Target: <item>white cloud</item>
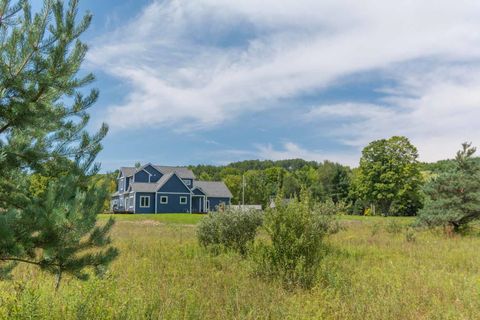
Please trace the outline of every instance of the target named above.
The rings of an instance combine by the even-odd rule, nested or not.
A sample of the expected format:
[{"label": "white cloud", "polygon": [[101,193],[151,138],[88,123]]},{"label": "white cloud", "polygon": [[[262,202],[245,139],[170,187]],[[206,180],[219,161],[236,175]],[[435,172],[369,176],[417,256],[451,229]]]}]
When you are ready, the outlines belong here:
[{"label": "white cloud", "polygon": [[257,156],[261,159],[280,160],[301,158],[302,159],[310,161],[316,161],[321,162],[325,160],[328,160],[348,165],[354,166],[358,165],[359,155],[355,153],[334,153],[317,150],[308,150],[292,142],[284,142],[281,149],[275,149],[271,144],[263,145],[257,145]]},{"label": "white cloud", "polygon": [[397,134],[408,135],[419,148],[423,160],[433,160],[451,156],[464,140],[480,143],[480,133],[477,122],[480,117],[480,17],[480,2],[476,0],[407,0],[403,1],[311,0],[279,1],[175,0],[153,2],[123,27],[96,40],[88,56],[89,64],[129,83],[131,87],[122,104],[108,106],[108,120],[113,129],[152,126],[170,126],[176,129],[192,129],[210,127],[234,118],[243,113],[274,107],[277,101],[328,88],[344,77],[371,71],[381,72],[395,84],[382,88],[387,97],[376,103],[349,101],[332,105],[322,105],[310,110],[304,120],[333,119],[342,123],[329,134],[355,151],[352,156],[305,150],[290,141],[279,151],[269,145],[259,146],[257,155],[275,159],[297,157],[315,160],[331,159],[350,164],[357,163],[360,148],[371,140]]},{"label": "white cloud", "polygon": [[[141,14],[120,29],[97,40],[88,57],[90,64],[130,83],[131,88],[123,104],[110,106],[107,119],[113,127],[135,127],[163,125],[198,127],[215,125],[244,112],[264,108],[279,99],[297,96],[312,90],[324,89],[340,77],[364,71],[385,69],[397,63],[423,58],[434,57],[439,65],[470,59],[478,59],[480,55],[480,9],[478,1],[373,1],[334,0],[256,1],[185,0],[181,1],[155,1],[144,9]],[[236,29],[254,30],[242,39],[242,45],[224,46],[218,43],[232,39]]]},{"label": "white cloud", "polygon": [[460,147],[461,142],[472,141],[476,144],[480,144],[480,133],[478,121],[480,117],[480,66],[469,65],[441,68],[422,74],[416,71],[412,72],[403,68],[400,72],[401,85],[384,99],[382,105],[362,104],[353,102],[331,105],[324,105],[314,108],[304,115],[304,120],[314,121],[333,117],[337,119],[348,118],[344,125],[337,128],[331,132],[332,136],[341,140],[345,144],[360,148],[364,146],[370,141],[395,135],[407,135],[419,149],[421,159],[425,161],[432,161],[444,158],[451,158]]}]

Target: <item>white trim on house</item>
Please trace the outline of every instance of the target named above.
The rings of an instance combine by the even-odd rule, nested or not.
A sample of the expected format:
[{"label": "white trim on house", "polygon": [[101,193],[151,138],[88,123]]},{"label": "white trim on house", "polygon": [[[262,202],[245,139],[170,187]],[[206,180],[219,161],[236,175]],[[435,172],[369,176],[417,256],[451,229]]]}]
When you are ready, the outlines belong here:
[{"label": "white trim on house", "polygon": [[[187,185],[185,183],[181,177],[174,171],[173,170],[172,178],[174,174],[176,177],[177,175],[177,177],[184,185],[187,189],[188,191],[189,189],[189,193],[192,194],[192,192],[191,188]],[[169,181],[171,178],[170,176],[170,178]]]},{"label": "white trim on house", "polygon": [[134,203],[135,201],[134,194],[130,193],[128,199],[129,197],[129,209],[132,208],[133,208],[133,213],[135,213],[135,203]]},{"label": "white trim on house", "polygon": [[136,194],[137,193],[133,192],[133,213],[136,213]]},{"label": "white trim on house", "polygon": [[159,194],[184,194],[188,195],[192,193],[180,192],[156,192]]},{"label": "white trim on house", "polygon": [[[168,196],[160,196],[160,200],[159,198],[160,204],[168,204]],[[166,202],[163,202],[162,199],[166,199]]]},{"label": "white trim on house", "polygon": [[119,192],[125,192],[125,182],[124,184],[125,179],[126,178],[123,177],[119,178]]},{"label": "white trim on house", "polygon": [[[139,201],[139,207],[142,208],[149,208],[150,206],[150,201],[151,197],[149,196],[140,196]],[[142,200],[146,200],[144,202],[146,203],[142,204]]]}]

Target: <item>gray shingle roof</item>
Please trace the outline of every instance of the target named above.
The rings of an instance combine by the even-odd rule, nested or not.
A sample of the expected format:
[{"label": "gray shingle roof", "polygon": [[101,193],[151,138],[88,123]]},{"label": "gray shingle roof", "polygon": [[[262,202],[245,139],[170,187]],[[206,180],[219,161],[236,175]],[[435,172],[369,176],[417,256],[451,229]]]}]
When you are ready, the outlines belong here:
[{"label": "gray shingle roof", "polygon": [[[186,167],[168,166],[151,165],[159,171],[164,175],[172,172],[176,172],[179,177],[183,179],[195,179],[195,175],[194,174],[191,170]],[[148,165],[148,164],[136,169],[138,168],[132,167],[121,167],[120,170],[123,176],[127,177],[132,176],[138,171],[143,169],[143,168]]]},{"label": "gray shingle roof", "polygon": [[136,171],[136,168],[134,167],[122,167],[121,166],[120,171],[124,177],[128,177],[133,175]]},{"label": "gray shingle roof", "polygon": [[130,191],[139,192],[156,192],[173,176],[174,172],[170,172],[170,173],[165,174],[155,183],[149,183],[135,182],[131,184],[128,190]]},{"label": "gray shingle roof", "polygon": [[154,165],[152,166],[163,174],[167,174],[173,172],[177,173],[178,176],[183,179],[195,179],[195,175],[194,174],[191,170],[186,167],[165,166]]},{"label": "gray shingle roof", "polygon": [[215,197],[232,198],[232,194],[231,193],[223,181],[193,181],[193,185],[194,187],[198,187],[209,197]]},{"label": "gray shingle roof", "polygon": [[129,190],[131,189],[132,191],[137,192],[156,192],[156,191],[158,188],[158,184],[156,183],[146,183],[136,182],[131,184]]},{"label": "gray shingle roof", "polygon": [[171,173],[167,173],[162,176],[155,185],[156,185],[156,190],[160,189],[169,179],[173,176],[174,172],[169,172]]}]

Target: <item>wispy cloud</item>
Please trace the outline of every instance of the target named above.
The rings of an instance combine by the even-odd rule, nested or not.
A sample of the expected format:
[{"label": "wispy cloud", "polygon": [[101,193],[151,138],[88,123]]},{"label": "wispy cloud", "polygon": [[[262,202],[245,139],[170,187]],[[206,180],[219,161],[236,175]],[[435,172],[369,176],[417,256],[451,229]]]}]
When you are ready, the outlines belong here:
[{"label": "wispy cloud", "polygon": [[[245,113],[276,107],[278,100],[300,98],[305,94],[328,89],[344,77],[375,71],[391,80],[389,87],[381,86],[386,98],[370,102],[349,100],[333,105],[321,105],[310,110],[306,116],[313,127],[316,119],[332,119],[342,122],[327,135],[346,145],[353,147],[352,155],[370,140],[396,134],[407,134],[419,147],[422,155],[428,160],[451,155],[463,140],[480,140],[475,120],[480,117],[480,66],[480,2],[473,0],[446,1],[430,0],[419,1],[331,0],[261,1],[175,0],[171,1],[154,1],[121,28],[96,40],[88,56],[88,64],[128,83],[130,87],[122,103],[108,106],[107,119],[113,129],[166,126],[179,130],[191,130],[209,128],[231,121]],[[293,143],[286,143],[280,151],[268,145],[260,148],[260,155],[272,158],[295,156],[316,160],[323,159],[326,153],[306,150]],[[326,154],[331,157],[341,159],[344,155]],[[351,164],[351,155],[345,159]]]},{"label": "wispy cloud", "polygon": [[299,158],[310,161],[316,161],[321,162],[327,160],[333,161],[348,165],[354,166],[358,165],[359,156],[354,153],[341,153],[339,152],[335,153],[319,150],[308,150],[293,142],[284,142],[281,149],[274,148],[271,144],[263,145],[256,145],[256,153],[260,159],[282,160],[289,159],[295,159]]},{"label": "wispy cloud", "polygon": [[339,139],[345,144],[361,148],[371,140],[387,137],[393,135],[407,135],[420,150],[421,158],[427,161],[431,161],[441,158],[452,157],[459,147],[461,142],[468,141],[480,142],[480,133],[478,122],[480,115],[480,66],[471,64],[467,66],[456,66],[432,70],[422,73],[417,71],[401,70],[398,76],[401,80],[399,86],[383,99],[382,104],[365,104],[352,102],[330,105],[322,105],[314,108],[304,115],[304,121],[316,121],[333,117],[337,119],[349,119],[345,123],[331,132],[332,136]]},{"label": "wispy cloud", "polygon": [[[236,115],[270,105],[261,102],[296,96],[309,91],[325,88],[339,77],[368,70],[385,68],[395,63],[435,56],[438,62],[478,58],[480,53],[480,34],[479,5],[477,1],[410,1],[406,2],[378,1],[313,1],[305,0],[288,2],[268,1],[187,1],[155,1],[144,9],[141,14],[120,29],[96,41],[88,58],[90,64],[131,83],[131,88],[123,104],[110,106],[108,117],[112,126],[126,127],[166,125],[201,127],[217,124]],[[252,31],[239,35],[234,32],[238,28]],[[230,39],[235,45],[225,44]]]}]

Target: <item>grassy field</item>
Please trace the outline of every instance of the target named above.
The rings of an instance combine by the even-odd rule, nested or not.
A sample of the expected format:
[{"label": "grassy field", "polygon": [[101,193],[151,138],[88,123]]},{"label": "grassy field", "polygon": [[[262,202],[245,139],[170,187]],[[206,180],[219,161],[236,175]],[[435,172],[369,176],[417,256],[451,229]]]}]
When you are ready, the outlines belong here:
[{"label": "grassy field", "polygon": [[59,292],[55,293],[53,277],[28,266],[22,266],[14,271],[14,280],[0,282],[0,319],[287,319],[480,319],[480,237],[466,236],[447,239],[440,233],[429,231],[417,232],[407,240],[406,231],[397,227],[410,223],[412,219],[342,217],[344,229],[329,239],[330,252],[321,263],[319,284],[311,291],[287,291],[277,282],[266,282],[252,276],[250,261],[233,254],[209,255],[196,244],[194,222],[203,216],[179,215],[175,217],[168,215],[134,216],[121,215],[113,231],[114,243],[122,252],[105,277],[82,282],[67,278]]},{"label": "grassy field", "polygon": [[100,220],[105,220],[111,217],[118,221],[143,221],[150,220],[168,224],[196,224],[206,215],[202,214],[189,214],[167,213],[165,214],[103,214],[99,215]]}]

